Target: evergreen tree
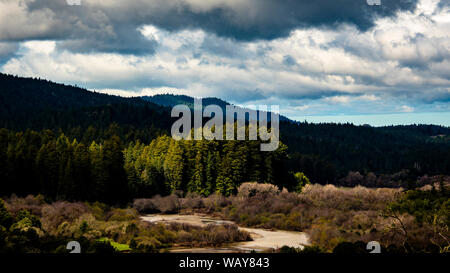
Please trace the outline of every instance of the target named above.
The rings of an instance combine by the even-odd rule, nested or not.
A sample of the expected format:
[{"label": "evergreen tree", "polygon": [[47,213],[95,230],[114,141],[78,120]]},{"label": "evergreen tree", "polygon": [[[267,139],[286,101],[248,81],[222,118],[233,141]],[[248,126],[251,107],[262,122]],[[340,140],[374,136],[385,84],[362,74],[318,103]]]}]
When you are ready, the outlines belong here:
[{"label": "evergreen tree", "polygon": [[103,158],[103,152],[102,147],[93,141],[89,148],[91,164],[92,168],[91,167],[92,183],[91,190],[88,195],[88,200],[106,201],[107,188],[107,179],[108,179],[105,168]]},{"label": "evergreen tree", "polygon": [[204,155],[205,151],[203,141],[199,141],[196,145],[196,149],[197,151],[194,160],[194,169],[193,174],[188,184],[187,188],[189,192],[194,192],[199,193],[205,195],[205,174]]},{"label": "evergreen tree", "polygon": [[171,140],[170,144],[164,163],[164,172],[167,182],[167,186],[171,192],[178,190],[182,190],[183,174],[184,169],[183,150],[182,145],[179,141]]},{"label": "evergreen tree", "polygon": [[91,161],[88,147],[82,143],[78,143],[75,147],[73,155],[72,165],[73,171],[74,189],[73,187],[74,195],[75,199],[83,200],[87,200],[89,196],[88,193],[92,190]]},{"label": "evergreen tree", "polygon": [[58,188],[59,180],[59,166],[60,164],[58,154],[57,154],[55,142],[51,141],[43,145],[40,149],[37,155],[36,159],[37,179],[40,186],[40,192],[47,196],[52,198],[56,198]]},{"label": "evergreen tree", "polygon": [[220,157],[218,152],[213,150],[214,151],[208,151],[206,162],[205,179],[206,179],[205,184],[205,191],[204,193],[206,196],[209,195],[215,191],[215,185],[217,177],[217,171],[218,165],[220,161]]},{"label": "evergreen tree", "polygon": [[106,194],[105,198],[109,203],[120,202],[124,200],[128,200],[128,193],[127,188],[126,175],[124,167],[124,157],[123,150],[120,138],[117,136],[113,136],[104,142],[102,149],[103,161],[103,165],[106,177]]},{"label": "evergreen tree", "polygon": [[301,192],[303,188],[306,184],[310,184],[310,180],[307,178],[303,172],[298,172],[294,174],[294,177],[296,181],[296,185],[294,190],[299,193]]},{"label": "evergreen tree", "polygon": [[57,137],[56,144],[56,151],[59,164],[58,171],[59,176],[58,177],[58,186],[56,194],[56,198],[62,200],[66,198],[67,191],[69,186],[71,186],[67,184],[73,183],[68,180],[71,180],[70,174],[66,175],[66,171],[71,173],[71,170],[67,169],[69,160],[70,160],[72,155],[71,144],[68,138],[67,138],[62,132],[58,138]]},{"label": "evergreen tree", "polygon": [[76,185],[75,186],[76,181],[74,181],[74,175],[75,173],[73,168],[72,159],[70,156],[69,158],[64,169],[64,172],[62,176],[62,180],[60,182],[59,196],[58,199],[73,201],[77,198]]},{"label": "evergreen tree", "polygon": [[0,196],[6,195],[7,194],[11,192],[11,185],[9,181],[8,180],[8,170],[7,151],[9,140],[9,132],[5,129],[0,129]]}]

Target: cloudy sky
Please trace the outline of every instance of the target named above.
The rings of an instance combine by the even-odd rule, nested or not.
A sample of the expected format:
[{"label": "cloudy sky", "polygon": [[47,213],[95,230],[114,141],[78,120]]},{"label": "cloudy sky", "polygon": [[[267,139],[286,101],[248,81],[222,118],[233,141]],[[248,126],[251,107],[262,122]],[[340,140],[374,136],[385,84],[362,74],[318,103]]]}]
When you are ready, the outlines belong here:
[{"label": "cloudy sky", "polygon": [[93,90],[126,96],[149,95],[160,93],[186,94],[200,97],[215,96],[239,105],[279,104],[281,113],[298,120],[368,123],[374,125],[416,123],[432,123],[450,126],[450,0],[381,0],[381,5],[368,5],[366,0],[105,0],[81,0],[81,5],[68,5],[72,0],[0,0],[0,71],[11,74],[44,78],[58,82],[73,84]]}]

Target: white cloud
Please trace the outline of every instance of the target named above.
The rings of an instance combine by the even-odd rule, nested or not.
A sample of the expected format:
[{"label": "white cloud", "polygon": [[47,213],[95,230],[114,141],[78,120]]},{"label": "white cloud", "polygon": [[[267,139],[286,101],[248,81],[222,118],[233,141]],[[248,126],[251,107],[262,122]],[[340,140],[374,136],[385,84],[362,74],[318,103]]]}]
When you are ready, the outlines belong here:
[{"label": "white cloud", "polygon": [[400,112],[405,112],[407,113],[414,112],[414,108],[406,105],[403,105],[399,107]]}]

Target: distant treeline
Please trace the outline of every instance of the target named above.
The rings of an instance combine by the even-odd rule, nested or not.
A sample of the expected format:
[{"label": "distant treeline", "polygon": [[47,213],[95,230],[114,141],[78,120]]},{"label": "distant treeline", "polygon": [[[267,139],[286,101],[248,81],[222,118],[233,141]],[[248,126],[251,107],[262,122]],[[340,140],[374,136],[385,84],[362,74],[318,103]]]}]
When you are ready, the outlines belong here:
[{"label": "distant treeline", "polygon": [[[448,137],[450,133],[450,128],[431,125],[420,125],[377,127],[356,126],[352,124],[316,124],[304,122],[296,124],[284,122],[280,124],[281,139],[289,148],[289,153],[298,159],[293,162],[297,169],[305,169],[309,163],[303,163],[306,157],[315,159],[313,164],[318,164],[319,171],[312,172],[304,170],[305,174],[313,180],[322,183],[334,183],[338,179],[347,175],[349,171],[358,171],[365,174],[372,172],[379,174],[392,174],[407,169],[417,176],[427,174],[450,174],[450,142]],[[321,167],[325,164],[330,166],[325,168]]]}]

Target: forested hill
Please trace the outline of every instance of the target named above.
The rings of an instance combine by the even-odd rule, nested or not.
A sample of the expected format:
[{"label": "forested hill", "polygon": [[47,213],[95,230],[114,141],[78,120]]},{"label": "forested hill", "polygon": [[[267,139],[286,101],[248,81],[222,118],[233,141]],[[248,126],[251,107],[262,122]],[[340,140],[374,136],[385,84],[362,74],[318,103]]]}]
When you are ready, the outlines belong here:
[{"label": "forested hill", "polygon": [[[170,116],[170,106],[183,103],[192,107],[193,99],[187,96],[163,95],[140,98],[125,98],[92,92],[81,88],[55,83],[40,79],[24,78],[0,74],[0,127],[15,131],[51,129],[59,136],[62,132],[69,138],[88,144],[95,140],[98,144],[116,135],[124,145],[138,141],[148,144],[158,136],[167,135],[174,120]],[[392,174],[407,170],[415,175],[432,174],[450,174],[450,128],[431,125],[418,125],[379,127],[357,126],[350,124],[319,124],[281,121],[280,132],[282,142],[288,146],[288,157],[284,164],[291,171],[303,171],[313,182],[326,183],[335,183],[350,171],[359,171],[363,176],[373,171],[377,174]],[[215,98],[203,99],[203,105],[216,104],[224,108],[228,102]]]},{"label": "forested hill", "polygon": [[450,128],[432,125],[419,125],[376,127],[357,126],[350,124],[344,124],[282,123],[280,128],[282,141],[288,146],[291,156],[292,169],[300,169],[319,182],[324,183],[331,182],[330,177],[343,177],[351,170],[366,174],[370,172],[391,174],[408,170],[416,176],[427,174],[450,174]]},{"label": "forested hill", "polygon": [[84,131],[91,127],[90,131],[95,130],[97,135],[109,129],[112,123],[116,132],[124,135],[128,129],[139,129],[138,133],[144,138],[151,138],[163,132],[167,133],[170,128],[171,122],[169,109],[153,103],[145,101],[140,98],[126,98],[89,91],[85,89],[67,85],[54,83],[46,80],[13,76],[0,73],[0,127],[16,130],[22,130],[31,129],[36,130],[49,129],[56,130],[61,129],[66,133],[75,137],[81,137]]},{"label": "forested hill", "polygon": [[78,87],[62,84],[54,83],[44,79],[28,78],[19,77],[0,73],[0,94],[2,106],[8,107],[7,103],[12,103],[10,109],[17,107],[26,108],[26,110],[41,110],[47,108],[51,108],[54,110],[62,110],[68,107],[88,107],[127,102],[132,103],[142,103],[141,99],[137,98],[126,98],[89,91]]},{"label": "forested hill", "polygon": [[[172,107],[176,105],[182,104],[187,105],[190,109],[194,109],[194,98],[189,96],[184,95],[164,94],[158,94],[153,96],[146,96],[142,97],[144,100],[152,102],[159,105],[164,106]],[[217,105],[223,109],[228,105],[231,104],[227,102],[218,98],[207,97],[209,98],[202,98],[202,103],[204,107],[208,105]]]}]

